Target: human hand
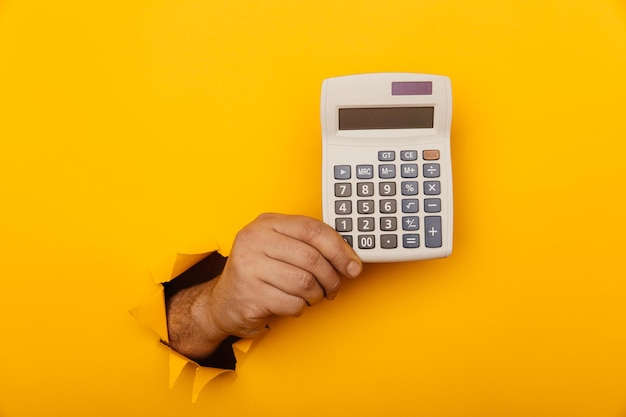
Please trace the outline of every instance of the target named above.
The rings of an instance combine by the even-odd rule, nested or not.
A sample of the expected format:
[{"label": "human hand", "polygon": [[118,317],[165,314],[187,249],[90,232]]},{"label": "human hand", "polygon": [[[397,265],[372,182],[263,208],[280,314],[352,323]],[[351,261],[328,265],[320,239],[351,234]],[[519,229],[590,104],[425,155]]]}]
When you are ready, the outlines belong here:
[{"label": "human hand", "polygon": [[358,276],[363,268],[361,262],[356,254],[337,232],[327,225],[310,217],[275,214],[262,214],[238,233],[224,270],[211,289],[206,306],[206,324],[210,331],[247,338],[255,336],[264,328],[270,315],[298,316],[306,306],[316,304],[325,299],[334,299],[341,285],[342,276],[353,278]]}]

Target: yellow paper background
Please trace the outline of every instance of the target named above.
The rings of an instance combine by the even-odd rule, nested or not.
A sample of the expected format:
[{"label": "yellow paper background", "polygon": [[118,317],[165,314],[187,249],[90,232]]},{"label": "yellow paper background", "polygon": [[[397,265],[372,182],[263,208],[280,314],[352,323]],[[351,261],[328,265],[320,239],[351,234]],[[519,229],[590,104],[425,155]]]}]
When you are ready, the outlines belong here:
[{"label": "yellow paper background", "polygon": [[[440,1],[198,1],[34,1],[0,0],[0,295],[0,416],[135,415],[340,416],[626,416],[626,289],[624,196],[626,141],[626,5],[622,0]],[[361,279],[346,283],[337,300],[314,306],[299,319],[274,319],[271,332],[250,350],[234,378],[224,374],[208,384],[192,405],[193,369],[185,367],[180,379],[169,389],[169,352],[127,312],[155,291],[149,265],[156,259],[167,260],[217,242],[226,254],[237,231],[263,210],[321,216],[319,94],[323,78],[378,70],[447,74],[452,80],[454,104],[452,139],[455,203],[455,245],[451,258],[427,262],[367,266]]]}]

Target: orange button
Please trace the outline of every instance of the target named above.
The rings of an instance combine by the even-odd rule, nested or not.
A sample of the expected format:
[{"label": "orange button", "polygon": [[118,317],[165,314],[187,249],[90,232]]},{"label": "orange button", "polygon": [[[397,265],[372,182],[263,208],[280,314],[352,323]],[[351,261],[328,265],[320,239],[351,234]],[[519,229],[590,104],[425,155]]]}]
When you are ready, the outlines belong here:
[{"label": "orange button", "polygon": [[423,159],[426,160],[438,160],[440,157],[440,151],[438,150],[424,150],[423,153]]}]

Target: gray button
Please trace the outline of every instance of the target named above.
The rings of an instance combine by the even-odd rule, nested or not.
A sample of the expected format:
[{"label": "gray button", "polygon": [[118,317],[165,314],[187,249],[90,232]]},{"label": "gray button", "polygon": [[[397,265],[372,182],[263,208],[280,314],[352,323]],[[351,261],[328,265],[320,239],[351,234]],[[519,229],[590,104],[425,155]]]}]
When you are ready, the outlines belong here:
[{"label": "gray button", "polygon": [[357,203],[357,212],[360,214],[369,214],[374,213],[375,209],[375,204],[374,200],[358,200]]},{"label": "gray button", "polygon": [[352,213],[352,202],[349,200],[337,200],[339,201],[335,201],[335,214],[342,215],[348,215]]},{"label": "gray button", "polygon": [[440,164],[436,163],[432,163],[430,164],[424,164],[423,167],[423,174],[425,178],[436,178],[440,176]]},{"label": "gray button", "polygon": [[425,246],[429,248],[438,248],[442,246],[442,233],[441,216],[426,216],[424,219]]},{"label": "gray button", "polygon": [[404,150],[400,152],[401,156],[401,160],[406,161],[410,161],[417,160],[417,151],[415,150]]},{"label": "gray button", "polygon": [[373,174],[373,166],[371,165],[357,165],[356,170],[356,175],[358,179],[372,179],[374,175]]},{"label": "gray button", "polygon": [[418,193],[418,185],[417,181],[405,181],[401,183],[401,189],[402,195],[417,195]]},{"label": "gray button", "polygon": [[380,206],[379,208],[381,213],[394,213],[397,211],[396,200],[394,199],[383,199],[379,201]]},{"label": "gray button", "polygon": [[379,151],[378,154],[378,160],[381,161],[391,161],[395,160],[395,151]]},{"label": "gray button", "polygon": [[361,183],[357,183],[357,195],[362,197],[365,196],[373,196],[374,194],[375,189],[374,187],[374,183],[370,182],[365,182]]},{"label": "gray button", "polygon": [[406,248],[418,248],[420,245],[420,236],[417,234],[404,234],[403,237],[403,247]]},{"label": "gray button", "polygon": [[439,195],[440,193],[440,181],[425,181],[424,184],[424,194],[429,195]]},{"label": "gray button", "polygon": [[334,178],[337,179],[341,180],[350,179],[351,177],[351,169],[350,165],[339,165],[334,167]]},{"label": "gray button", "polygon": [[419,210],[419,204],[417,199],[402,199],[402,212],[407,213],[417,213]]},{"label": "gray button", "polygon": [[375,228],[375,221],[373,217],[366,217],[362,218],[358,218],[357,220],[358,224],[358,230],[361,231],[373,231]]},{"label": "gray button", "polygon": [[392,249],[397,247],[397,235],[391,234],[385,234],[387,235],[382,235],[380,236],[381,242],[381,248],[386,249]]},{"label": "gray button", "polygon": [[402,217],[402,229],[406,231],[418,230],[419,228],[419,217],[417,216],[404,216],[406,217]]},{"label": "gray button", "polygon": [[375,248],[375,236],[373,235],[359,235],[357,239],[358,241],[358,247],[361,249],[371,249]]},{"label": "gray button", "polygon": [[396,194],[396,183],[394,182],[380,182],[379,185],[379,194],[382,196],[392,196]]},{"label": "gray button", "polygon": [[353,247],[353,237],[350,235],[341,235],[345,242],[346,241],[350,246],[351,247]]},{"label": "gray button", "polygon": [[395,165],[391,164],[381,164],[383,165],[379,165],[379,177],[383,179],[386,179],[395,178],[396,174],[396,169]]},{"label": "gray button", "polygon": [[336,183],[334,186],[335,192],[335,196],[338,197],[347,197],[351,196],[352,192],[351,184],[349,183]]},{"label": "gray button", "polygon": [[401,176],[404,178],[416,178],[418,175],[418,165],[416,164],[402,164],[401,167]]},{"label": "gray button", "polygon": [[424,211],[428,213],[436,213],[441,211],[441,200],[438,198],[430,198],[424,200]]},{"label": "gray button", "polygon": [[335,221],[335,227],[336,231],[341,232],[347,232],[351,231],[353,227],[352,224],[352,219],[350,218],[337,218]]},{"label": "gray button", "polygon": [[397,228],[397,218],[395,217],[381,217],[380,220],[380,230],[385,231],[395,231]]}]

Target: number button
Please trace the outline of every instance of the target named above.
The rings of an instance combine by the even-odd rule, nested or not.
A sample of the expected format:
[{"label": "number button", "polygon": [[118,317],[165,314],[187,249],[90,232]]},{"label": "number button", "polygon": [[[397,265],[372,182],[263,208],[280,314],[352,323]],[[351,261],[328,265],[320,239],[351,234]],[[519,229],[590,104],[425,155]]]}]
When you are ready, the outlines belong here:
[{"label": "number button", "polygon": [[361,231],[373,231],[375,227],[374,218],[372,217],[367,217],[363,218],[358,218],[358,230]]},{"label": "number button", "polygon": [[397,218],[395,217],[381,217],[380,222],[380,229],[383,231],[393,231],[397,230]]},{"label": "number button", "polygon": [[375,248],[375,237],[372,235],[362,235],[358,236],[358,247],[361,249],[371,249]]},{"label": "number button", "polygon": [[365,182],[361,183],[357,183],[357,195],[361,197],[366,196],[370,196],[374,195],[374,184],[371,182]]},{"label": "number button", "polygon": [[351,218],[337,218],[335,221],[335,227],[336,231],[341,232],[348,232],[352,231],[353,226]]},{"label": "number button", "polygon": [[396,183],[394,182],[383,182],[379,183],[379,194],[382,196],[392,196],[396,194]]},{"label": "number button", "polygon": [[348,215],[352,213],[352,202],[349,200],[340,200],[335,202],[335,214],[342,215]]},{"label": "number button", "polygon": [[380,200],[380,206],[379,208],[381,213],[387,214],[394,213],[397,211],[396,204],[396,200],[394,199],[382,199],[384,200]]},{"label": "number button", "polygon": [[357,201],[357,212],[360,214],[369,214],[374,213],[375,204],[373,200],[361,200]]},{"label": "number button", "polygon": [[335,189],[335,196],[338,197],[347,197],[351,196],[352,192],[352,188],[350,183],[336,183],[334,187]]}]

